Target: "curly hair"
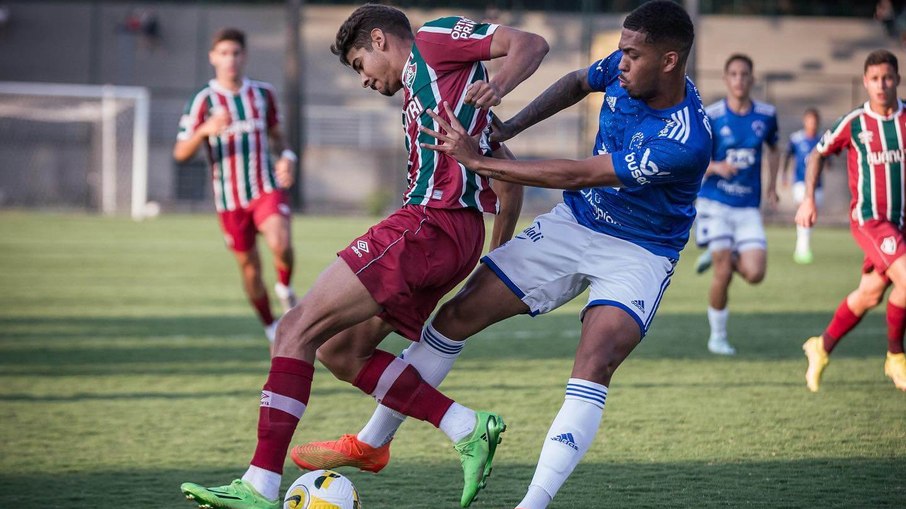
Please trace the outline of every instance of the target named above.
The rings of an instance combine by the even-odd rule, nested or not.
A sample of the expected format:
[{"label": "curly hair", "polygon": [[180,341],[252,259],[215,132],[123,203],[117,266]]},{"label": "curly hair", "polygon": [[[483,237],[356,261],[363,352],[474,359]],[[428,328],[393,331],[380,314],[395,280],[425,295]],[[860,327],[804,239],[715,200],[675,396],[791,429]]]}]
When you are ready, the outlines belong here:
[{"label": "curly hair", "polygon": [[335,40],[330,49],[333,54],[338,56],[343,65],[351,65],[346,56],[351,49],[366,48],[370,50],[371,38],[371,31],[376,28],[404,39],[410,39],[414,38],[409,20],[403,12],[393,7],[370,3],[357,8],[340,27],[337,32]]}]

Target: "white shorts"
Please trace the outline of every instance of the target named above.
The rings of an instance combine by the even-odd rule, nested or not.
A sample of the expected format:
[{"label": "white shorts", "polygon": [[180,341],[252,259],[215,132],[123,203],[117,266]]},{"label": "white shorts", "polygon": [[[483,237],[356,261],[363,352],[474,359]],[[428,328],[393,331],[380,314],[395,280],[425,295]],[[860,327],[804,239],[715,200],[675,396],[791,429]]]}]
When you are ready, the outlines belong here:
[{"label": "white shorts", "polygon": [[[794,182],[792,186],[792,195],[795,203],[800,204],[804,200],[806,188],[805,182]],[[823,204],[823,188],[819,188],[815,190],[815,203],[818,208],[821,208]]]},{"label": "white shorts", "polygon": [[696,224],[696,242],[699,247],[707,246],[710,252],[733,249],[737,253],[753,249],[766,249],[766,239],[760,211],[755,207],[734,207],[709,199],[699,198],[696,204],[697,213]]},{"label": "white shorts", "polygon": [[627,312],[638,324],[643,338],[647,331],[673,274],[676,261],[652,253],[630,242],[597,232],[578,223],[568,207],[561,202],[549,213],[537,217],[531,225],[511,240],[485,256],[482,260],[529,308],[531,316],[549,312],[571,300],[590,286],[590,298],[582,314],[590,307],[604,305],[617,307]]}]

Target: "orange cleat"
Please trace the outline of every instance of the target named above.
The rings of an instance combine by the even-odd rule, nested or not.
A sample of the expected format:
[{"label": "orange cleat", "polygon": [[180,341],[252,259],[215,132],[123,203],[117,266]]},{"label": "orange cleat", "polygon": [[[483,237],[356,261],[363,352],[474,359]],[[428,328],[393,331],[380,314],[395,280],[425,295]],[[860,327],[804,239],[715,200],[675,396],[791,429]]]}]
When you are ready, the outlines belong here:
[{"label": "orange cleat", "polygon": [[347,434],[334,441],[314,442],[294,447],[291,451],[291,459],[302,469],[310,470],[327,469],[333,469],[343,466],[357,467],[361,470],[377,473],[389,463],[390,455],[390,442],[379,447],[373,447],[357,439],[356,435]]}]

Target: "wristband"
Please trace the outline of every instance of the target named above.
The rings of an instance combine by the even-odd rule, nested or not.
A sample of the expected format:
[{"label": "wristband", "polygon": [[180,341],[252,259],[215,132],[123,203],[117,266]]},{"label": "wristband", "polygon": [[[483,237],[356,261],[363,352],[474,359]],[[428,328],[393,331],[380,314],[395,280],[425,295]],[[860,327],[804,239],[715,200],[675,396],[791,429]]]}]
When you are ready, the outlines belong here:
[{"label": "wristband", "polygon": [[284,149],[281,154],[281,158],[285,158],[288,159],[293,162],[297,162],[298,161],[298,157],[295,152],[289,149]]}]

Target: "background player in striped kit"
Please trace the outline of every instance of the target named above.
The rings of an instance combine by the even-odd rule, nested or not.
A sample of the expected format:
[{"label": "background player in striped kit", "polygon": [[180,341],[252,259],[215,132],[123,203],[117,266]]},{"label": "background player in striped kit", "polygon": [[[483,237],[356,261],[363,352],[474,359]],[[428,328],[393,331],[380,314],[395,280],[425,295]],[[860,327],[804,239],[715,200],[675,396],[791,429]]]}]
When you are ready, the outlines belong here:
[{"label": "background player in striped kit", "polygon": [[[195,94],[188,104],[180,122],[180,128],[173,154],[177,161],[187,161],[203,145],[211,167],[215,204],[226,244],[233,252],[238,263],[245,292],[264,326],[267,339],[273,343],[277,324],[272,314],[267,291],[262,278],[260,260],[256,244],[257,233],[261,233],[274,258],[277,275],[275,291],[285,313],[296,304],[296,296],[290,284],[294,259],[291,239],[290,210],[285,190],[294,183],[292,163],[297,160],[296,154],[286,147],[279,124],[274,87],[266,83],[245,78],[244,72],[247,56],[244,32],[234,28],[223,28],[214,35],[208,58],[216,76]],[[275,162],[271,154],[280,154]]]},{"label": "background player in striped kit", "polygon": [[[256,450],[245,476],[224,487],[206,488],[187,482],[180,487],[186,496],[202,505],[218,508],[276,508],[286,452],[309,398],[316,354],[335,376],[349,382],[395,411],[432,423],[448,436],[459,453],[465,479],[461,505],[466,508],[485,483],[497,445],[505,426],[499,415],[464,408],[438,391],[419,373],[419,359],[437,357],[431,345],[421,342],[422,328],[438,301],[471,273],[484,246],[484,212],[495,213],[499,204],[487,178],[467,170],[453,158],[423,147],[421,143],[435,139],[419,131],[422,125],[438,125],[426,111],[446,101],[454,103],[455,115],[475,135],[481,135],[484,152],[492,153],[487,138],[491,107],[536,70],[549,47],[542,37],[508,27],[481,23],[453,15],[426,23],[414,36],[406,14],[392,7],[369,3],[354,11],[338,30],[332,52],[361,76],[361,85],[389,97],[404,89],[403,121],[408,152],[408,183],[402,207],[338,253],[338,259],[323,271],[301,302],[281,319],[269,376],[262,392]],[[414,342],[402,359],[376,347],[393,330]],[[496,75],[489,78],[482,61],[507,56]],[[433,343],[445,351],[458,345],[447,341]]]},{"label": "background player in striped kit", "polygon": [[[442,143],[424,142],[442,154],[452,154],[468,168],[493,178],[537,186],[567,189],[563,202],[504,245],[488,254],[462,290],[440,309],[425,329],[423,340],[455,345],[500,320],[519,314],[548,313],[590,288],[590,299],[581,313],[582,328],[572,373],[566,384],[564,402],[545,437],[535,473],[519,508],[542,509],[547,506],[596,439],[612,375],[648,331],[688,236],[695,213],[694,202],[710,159],[711,137],[709,123],[694,84],[685,75],[685,63],[694,38],[694,27],[683,8],[667,0],[645,3],[626,17],[618,51],[557,81],[508,122],[495,124],[495,134],[505,140],[595,92],[606,93],[599,117],[599,130],[590,157],[579,161],[563,160],[505,161],[481,157],[480,148],[462,125],[434,116],[444,134],[421,130]],[[389,442],[401,421],[379,418],[380,408],[359,435],[377,439],[379,447],[365,447],[358,451],[342,447],[343,440],[307,444],[294,449],[294,458],[317,468],[350,465],[377,472],[389,459]],[[451,104],[437,110],[449,119]]]},{"label": "background player in striped kit", "polygon": [[[814,108],[807,108],[803,115],[803,128],[794,132],[790,136],[785,158],[782,165],[783,171],[792,173],[783,181],[792,183],[792,195],[796,204],[801,204],[804,199],[806,186],[805,179],[807,164],[809,156],[820,139],[820,116],[818,110]],[[793,257],[795,263],[806,264],[812,263],[813,255],[810,244],[811,229],[797,225],[797,239]],[[821,186],[821,179],[819,178],[816,185],[815,200],[816,206],[820,208],[823,202],[823,190]],[[791,159],[794,163],[791,171],[790,166]]]},{"label": "background player in striped kit", "polygon": [[897,58],[887,50],[876,50],[867,56],[864,67],[863,84],[870,96],[867,102],[839,119],[824,135],[811,155],[807,172],[805,197],[797,212],[796,221],[799,226],[812,227],[817,218],[816,193],[817,183],[827,157],[848,148],[847,162],[849,186],[851,194],[851,232],[865,254],[859,286],[841,302],[823,334],[809,339],[802,345],[809,362],[806,374],[807,387],[814,392],[819,390],[822,374],[829,361],[829,355],[840,339],[857,325],[866,312],[880,303],[887,288],[892,284],[887,306],[888,348],[884,369],[897,388],[906,391],[906,357],[903,346],[906,317],[906,233],[904,174],[903,168],[906,161],[906,113],[903,102],[897,98],[897,88],[900,82]]},{"label": "background player in striped kit", "polygon": [[701,273],[713,264],[714,272],[708,295],[708,319],[711,330],[707,346],[712,353],[732,356],[737,350],[727,341],[728,301],[729,286],[735,272],[750,284],[759,284],[763,279],[767,269],[766,240],[760,210],[762,189],[761,176],[763,147],[767,144],[769,173],[766,195],[771,206],[777,203],[776,183],[779,164],[777,117],[775,106],[751,99],[751,91],[754,81],[752,60],[744,54],[733,54],[725,62],[724,75],[727,97],[706,107],[713,129],[714,139],[712,161],[705,176],[697,204],[696,241],[699,246],[707,246],[707,251],[697,260],[696,271]]}]

